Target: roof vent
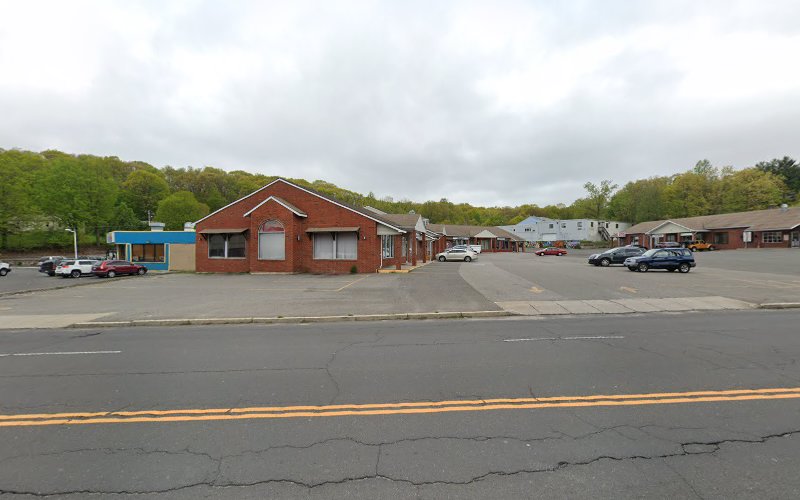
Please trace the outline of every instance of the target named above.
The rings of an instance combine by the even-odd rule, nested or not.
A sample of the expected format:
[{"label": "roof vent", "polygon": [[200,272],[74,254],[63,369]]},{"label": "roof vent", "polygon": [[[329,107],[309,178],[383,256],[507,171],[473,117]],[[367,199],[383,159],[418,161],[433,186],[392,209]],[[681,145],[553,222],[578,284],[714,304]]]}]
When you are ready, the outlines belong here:
[{"label": "roof vent", "polygon": [[160,232],[164,230],[165,224],[166,223],[151,221],[153,222],[149,222],[149,226],[151,231],[156,232]]},{"label": "roof vent", "polygon": [[183,228],[184,231],[195,231],[195,223],[193,222],[185,222]]},{"label": "roof vent", "polygon": [[780,209],[783,213],[784,212],[788,211],[788,204],[784,203],[780,205]]},{"label": "roof vent", "polygon": [[410,209],[409,214],[415,214],[417,213],[413,210],[411,210]]}]

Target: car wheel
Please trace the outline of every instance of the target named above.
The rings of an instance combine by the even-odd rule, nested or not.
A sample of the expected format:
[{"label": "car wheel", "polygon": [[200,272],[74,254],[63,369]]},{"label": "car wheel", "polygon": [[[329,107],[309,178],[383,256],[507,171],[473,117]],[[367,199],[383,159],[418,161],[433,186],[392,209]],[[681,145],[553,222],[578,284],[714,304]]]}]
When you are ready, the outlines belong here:
[{"label": "car wheel", "polygon": [[52,277],[55,276],[55,272],[53,271],[49,271],[48,273],[47,271],[48,276]]},{"label": "car wheel", "polygon": [[81,271],[79,270],[73,270],[70,274],[71,277],[75,278],[79,278],[81,275]]},{"label": "car wheel", "polygon": [[107,277],[110,278],[114,278],[116,275],[115,271],[111,270],[109,272],[108,270]]},{"label": "car wheel", "polygon": [[688,273],[690,270],[690,265],[686,263],[683,263],[679,265],[678,270],[682,273]]},{"label": "car wheel", "polygon": [[0,276],[6,276],[8,272],[8,270],[6,269],[0,269]]},{"label": "car wheel", "polygon": [[437,259],[441,262],[445,262],[446,258],[445,256],[441,256]]},{"label": "car wheel", "polygon": [[649,268],[649,265],[645,263],[642,263],[638,264],[637,268],[639,272],[647,272]]},{"label": "car wheel", "polygon": [[600,261],[600,265],[604,267],[608,267],[609,266],[611,262],[610,259],[605,258]]},{"label": "car wheel", "polygon": [[139,268],[141,269],[138,269],[137,274],[140,275],[140,276],[145,274],[146,272],[147,271],[143,268]]},{"label": "car wheel", "polygon": [[716,250],[715,247],[711,246],[707,249],[710,251],[712,251]]},{"label": "car wheel", "polygon": [[473,259],[469,256],[466,256],[464,259],[465,262],[471,262],[472,260]]},{"label": "car wheel", "polygon": [[696,247],[692,247],[689,249],[693,252],[696,252],[697,250],[697,248]]}]

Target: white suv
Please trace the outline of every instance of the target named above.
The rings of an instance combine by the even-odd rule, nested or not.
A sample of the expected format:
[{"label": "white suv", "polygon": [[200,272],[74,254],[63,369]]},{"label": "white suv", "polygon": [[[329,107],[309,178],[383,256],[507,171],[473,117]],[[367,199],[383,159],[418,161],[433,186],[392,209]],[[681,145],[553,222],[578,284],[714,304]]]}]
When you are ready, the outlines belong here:
[{"label": "white suv", "polygon": [[54,274],[64,277],[73,277],[77,278],[83,275],[89,275],[93,274],[92,267],[98,264],[98,261],[94,260],[63,260],[57,267]]},{"label": "white suv", "polygon": [[4,276],[8,274],[11,270],[11,268],[10,264],[4,262],[0,262],[0,276]]}]

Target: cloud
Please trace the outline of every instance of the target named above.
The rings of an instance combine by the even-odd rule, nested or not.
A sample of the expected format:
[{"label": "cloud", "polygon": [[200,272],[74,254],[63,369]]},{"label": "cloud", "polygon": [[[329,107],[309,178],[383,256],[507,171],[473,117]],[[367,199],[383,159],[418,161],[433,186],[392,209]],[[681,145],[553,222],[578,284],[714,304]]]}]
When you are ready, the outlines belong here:
[{"label": "cloud", "polygon": [[633,179],[683,171],[703,157],[718,165],[748,166],[760,160],[798,153],[793,131],[800,108],[799,70],[793,59],[800,50],[799,6],[794,2],[592,2],[382,2],[290,3],[184,1],[164,3],[85,2],[9,3],[3,5],[4,18],[15,20],[0,29],[0,110],[0,147],[51,148],[145,160],[156,165],[203,166],[327,180],[353,190],[416,200],[444,198],[486,205],[569,203],[582,194],[582,183],[609,178],[620,184]]}]

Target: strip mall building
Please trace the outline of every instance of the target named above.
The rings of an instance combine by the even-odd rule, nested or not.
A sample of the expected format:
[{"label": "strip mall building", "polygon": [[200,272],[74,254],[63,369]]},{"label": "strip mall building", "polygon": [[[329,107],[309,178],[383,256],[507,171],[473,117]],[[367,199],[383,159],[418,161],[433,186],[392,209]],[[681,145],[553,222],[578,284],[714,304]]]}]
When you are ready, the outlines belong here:
[{"label": "strip mall building", "polygon": [[636,244],[652,247],[660,242],[684,242],[700,240],[713,244],[716,249],[759,248],[800,248],[800,207],[788,208],[784,207],[774,209],[663,220],[643,222],[628,228],[625,235],[626,244]]},{"label": "strip mall building", "polygon": [[[419,214],[387,214],[371,208],[356,207],[280,178],[196,222],[196,271],[201,272],[221,272],[242,273],[253,272],[370,273],[386,267],[401,268],[403,264],[415,265],[426,262],[453,243],[446,234],[435,231]],[[489,231],[472,237],[489,250],[522,249],[521,239],[497,228],[480,228]]]}]

